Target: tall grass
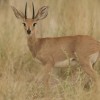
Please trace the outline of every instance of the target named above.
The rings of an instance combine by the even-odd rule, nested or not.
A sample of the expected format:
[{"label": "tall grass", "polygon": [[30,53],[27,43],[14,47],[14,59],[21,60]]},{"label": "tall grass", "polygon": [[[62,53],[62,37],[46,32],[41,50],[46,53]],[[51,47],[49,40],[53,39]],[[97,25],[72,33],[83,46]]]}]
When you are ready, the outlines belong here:
[{"label": "tall grass", "polygon": [[[45,100],[44,97],[45,91],[43,91],[44,89],[43,84],[39,84],[37,85],[34,81],[36,76],[39,72],[41,68],[40,65],[35,62],[27,46],[26,33],[25,35],[24,29],[22,25],[20,20],[16,19],[14,15],[10,6],[13,5],[18,9],[24,11],[25,4],[25,0],[0,0],[0,100]],[[40,7],[44,5],[48,5],[49,7],[49,13],[48,17],[44,20],[38,22],[37,28],[38,30],[37,35],[39,35],[43,37],[48,37],[71,35],[82,34],[86,34],[91,35],[97,39],[99,40],[100,38],[100,1],[98,0],[46,0],[33,0],[34,2],[36,12]],[[72,73],[68,74],[67,68],[64,69],[65,74],[61,74],[64,72],[61,72],[62,69],[55,69],[51,75],[51,89],[48,98],[51,100],[91,100],[91,95],[83,90],[82,83],[84,79],[84,77],[89,77],[85,75],[84,75],[82,71],[80,71],[80,67],[76,68],[76,74],[75,72],[76,77],[73,78],[72,72],[73,73],[75,73],[71,70],[74,68],[68,70]],[[31,17],[32,8],[31,5],[32,0],[26,0],[28,3],[28,16]],[[58,73],[59,71],[60,70],[60,74],[58,75],[59,77],[55,74],[56,70]],[[75,85],[73,83],[76,81]],[[60,77],[63,76],[63,78]],[[67,74],[67,79],[66,77]],[[64,78],[65,80],[62,79]]]}]

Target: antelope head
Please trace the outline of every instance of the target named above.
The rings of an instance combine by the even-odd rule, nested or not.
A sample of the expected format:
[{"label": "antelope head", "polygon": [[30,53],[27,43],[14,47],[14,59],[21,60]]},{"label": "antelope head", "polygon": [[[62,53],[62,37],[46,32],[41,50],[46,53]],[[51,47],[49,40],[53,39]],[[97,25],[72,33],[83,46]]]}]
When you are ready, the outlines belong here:
[{"label": "antelope head", "polygon": [[16,17],[19,19],[21,19],[26,32],[28,35],[36,33],[35,32],[35,27],[38,21],[43,19],[46,18],[47,14],[48,16],[48,7],[46,6],[41,7],[38,11],[36,15],[35,16],[34,5],[32,2],[33,12],[32,18],[28,18],[27,15],[27,4],[26,2],[25,9],[25,14],[24,14],[20,11],[19,11],[14,7],[12,5],[12,8]]}]

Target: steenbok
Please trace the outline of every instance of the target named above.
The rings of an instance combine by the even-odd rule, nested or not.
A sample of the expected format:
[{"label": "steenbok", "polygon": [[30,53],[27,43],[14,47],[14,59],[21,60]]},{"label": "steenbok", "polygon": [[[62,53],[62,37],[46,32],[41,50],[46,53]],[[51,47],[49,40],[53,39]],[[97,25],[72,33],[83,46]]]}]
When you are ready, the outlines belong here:
[{"label": "steenbok", "polygon": [[41,7],[35,15],[34,6],[32,2],[33,8],[33,13],[32,18],[28,18],[27,15],[27,4],[26,2],[25,9],[25,14],[18,10],[14,7],[12,5],[12,8],[16,17],[19,19],[21,19],[23,21],[23,25],[25,30],[27,34],[27,38],[28,46],[34,58],[39,60],[43,66],[44,69],[43,76],[44,79],[46,84],[48,84],[48,81],[50,76],[50,72],[53,67],[66,67],[64,66],[68,65],[68,61],[66,58],[66,54],[67,52],[69,59],[70,57],[70,63],[73,65],[75,65],[75,63],[79,62],[83,70],[91,77],[94,82],[96,87],[97,87],[98,80],[98,76],[95,70],[94,70],[92,65],[94,65],[98,59],[99,58],[100,50],[100,43],[90,36],[84,35],[68,36],[60,37],[56,37],[52,38],[52,37],[41,38],[37,38],[36,35],[35,31],[35,27],[38,21],[43,19],[47,17],[48,13],[48,7],[46,6]]}]

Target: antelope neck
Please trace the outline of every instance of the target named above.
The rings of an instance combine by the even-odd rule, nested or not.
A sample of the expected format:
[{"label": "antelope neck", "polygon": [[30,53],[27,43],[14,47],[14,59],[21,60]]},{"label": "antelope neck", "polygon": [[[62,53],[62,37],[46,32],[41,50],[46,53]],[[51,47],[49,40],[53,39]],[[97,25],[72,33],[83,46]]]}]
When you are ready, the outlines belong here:
[{"label": "antelope neck", "polygon": [[37,53],[39,49],[39,38],[36,38],[35,34],[31,34],[33,35],[29,36],[27,41],[28,43],[29,48],[32,53],[33,57],[35,58]]}]

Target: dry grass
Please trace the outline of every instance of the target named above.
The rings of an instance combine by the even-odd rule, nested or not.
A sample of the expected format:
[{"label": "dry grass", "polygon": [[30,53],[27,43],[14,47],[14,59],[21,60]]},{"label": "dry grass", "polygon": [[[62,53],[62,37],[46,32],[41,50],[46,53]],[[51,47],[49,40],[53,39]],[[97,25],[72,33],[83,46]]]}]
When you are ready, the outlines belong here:
[{"label": "dry grass", "polygon": [[[84,82],[84,78],[88,75],[84,75],[82,71],[80,71],[80,67],[76,68],[76,73],[74,73],[77,76],[73,78],[73,74],[72,76],[73,71],[69,68],[65,69],[67,71],[63,71],[63,69],[56,69],[51,73],[51,81],[50,85],[51,85],[50,89],[49,94],[47,97],[45,94],[44,87],[42,83],[38,84],[34,82],[35,78],[39,72],[41,68],[39,64],[35,63],[33,58],[28,49],[27,44],[25,33],[20,21],[16,19],[11,9],[10,5],[14,5],[15,6],[19,9],[23,9],[21,10],[24,11],[25,0],[0,0],[0,13],[1,11],[0,18],[0,100],[50,100],[96,100],[91,94],[92,89],[88,92],[84,91],[83,88],[82,83]],[[37,27],[38,29],[38,35],[40,35],[44,37],[49,36],[58,36],[67,35],[86,34],[91,35],[99,40],[100,38],[100,1],[98,0],[34,0],[36,11],[40,7],[44,5],[48,5],[49,7],[49,13],[48,17],[44,20],[39,22]],[[31,4],[32,0],[27,0],[30,7],[29,8],[29,16],[31,16]],[[97,66],[99,66],[100,65],[98,62]],[[56,74],[57,74],[58,72],[58,78]],[[99,73],[99,69],[98,67],[98,71]]]}]

